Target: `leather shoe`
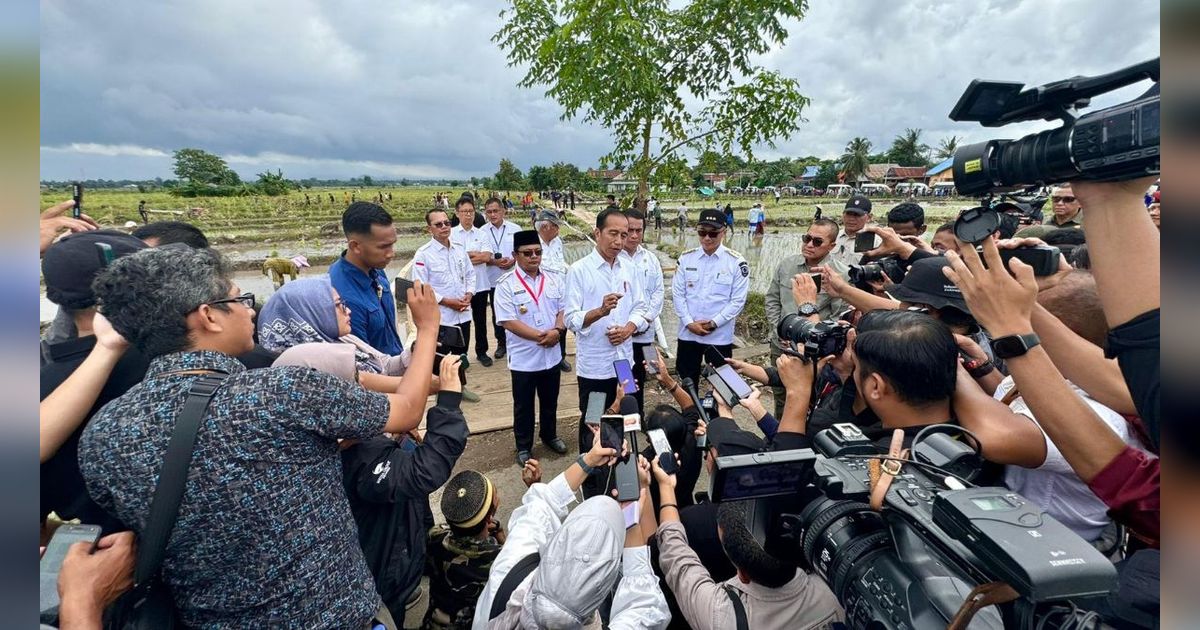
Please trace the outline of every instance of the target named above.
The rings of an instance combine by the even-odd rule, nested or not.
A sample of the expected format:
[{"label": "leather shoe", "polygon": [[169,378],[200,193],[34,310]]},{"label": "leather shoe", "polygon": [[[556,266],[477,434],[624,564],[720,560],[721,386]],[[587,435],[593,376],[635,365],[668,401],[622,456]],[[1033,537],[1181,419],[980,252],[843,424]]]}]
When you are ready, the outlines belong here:
[{"label": "leather shoe", "polygon": [[485,354],[482,355],[478,355],[477,358],[478,362],[484,367],[491,367],[494,361]]},{"label": "leather shoe", "polygon": [[517,452],[516,459],[519,468],[523,468],[528,460],[532,457],[530,451],[525,450],[521,450]]},{"label": "leather shoe", "polygon": [[559,368],[562,372],[571,372],[572,366],[565,358],[560,361]]},{"label": "leather shoe", "polygon": [[404,605],[405,610],[409,610],[416,606],[421,600],[423,593],[422,587],[418,585],[417,587],[406,601]]},{"label": "leather shoe", "polygon": [[559,437],[556,437],[549,440],[543,440],[543,443],[550,449],[559,454],[566,454],[568,450],[566,443]]},{"label": "leather shoe", "polygon": [[506,347],[498,347],[494,354],[494,358],[497,360],[504,358],[506,355]]},{"label": "leather shoe", "polygon": [[464,387],[461,392],[463,400],[467,402],[476,403],[480,402],[481,400],[480,396],[472,391],[467,389]]}]

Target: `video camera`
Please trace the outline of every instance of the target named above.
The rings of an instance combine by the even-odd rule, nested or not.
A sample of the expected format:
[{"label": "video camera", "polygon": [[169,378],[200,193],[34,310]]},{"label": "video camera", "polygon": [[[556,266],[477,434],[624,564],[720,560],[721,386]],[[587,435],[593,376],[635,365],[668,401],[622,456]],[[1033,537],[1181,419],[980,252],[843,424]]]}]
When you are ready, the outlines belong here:
[{"label": "video camera", "polygon": [[944,628],[981,587],[999,582],[1010,586],[1017,594],[977,610],[970,628],[1057,627],[1080,622],[1086,614],[1065,601],[1106,594],[1116,587],[1116,570],[1108,560],[1084,540],[1020,495],[1001,487],[968,487],[982,461],[977,450],[947,434],[966,431],[951,425],[934,425],[918,434],[912,444],[912,457],[899,468],[878,513],[865,502],[870,492],[868,460],[880,456],[877,447],[853,424],[839,424],[814,436],[815,448],[716,458],[709,491],[713,501],[753,500],[751,531],[770,554],[814,570],[828,584],[845,609],[847,625],[852,628]]},{"label": "video camera", "polygon": [[[1016,140],[996,139],[961,147],[954,153],[953,172],[955,187],[965,196],[1075,180],[1124,181],[1160,172],[1160,133],[1159,58],[1154,59],[1100,76],[1071,78],[1028,89],[1022,83],[973,80],[949,114],[951,121],[976,121],[989,128],[1030,120],[1062,120],[1064,125]],[[1077,117],[1075,110],[1089,105],[1091,98],[1146,79],[1155,81],[1150,90],[1134,100]]]},{"label": "video camera", "polygon": [[814,322],[796,312],[783,317],[777,327],[777,332],[779,339],[790,341],[793,349],[781,348],[782,352],[814,362],[823,357],[830,355],[840,355],[846,347],[847,333],[851,328],[850,324],[829,320]]}]

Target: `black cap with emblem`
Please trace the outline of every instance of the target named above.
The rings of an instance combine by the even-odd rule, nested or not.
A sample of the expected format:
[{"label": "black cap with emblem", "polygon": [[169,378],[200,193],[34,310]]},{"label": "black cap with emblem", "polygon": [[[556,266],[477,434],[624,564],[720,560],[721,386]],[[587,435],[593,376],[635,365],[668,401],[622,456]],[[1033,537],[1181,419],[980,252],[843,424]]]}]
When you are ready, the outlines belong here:
[{"label": "black cap with emblem", "polygon": [[722,228],[726,227],[726,218],[723,212],[714,209],[706,209],[701,211],[698,221],[698,225],[704,225],[717,228]]}]

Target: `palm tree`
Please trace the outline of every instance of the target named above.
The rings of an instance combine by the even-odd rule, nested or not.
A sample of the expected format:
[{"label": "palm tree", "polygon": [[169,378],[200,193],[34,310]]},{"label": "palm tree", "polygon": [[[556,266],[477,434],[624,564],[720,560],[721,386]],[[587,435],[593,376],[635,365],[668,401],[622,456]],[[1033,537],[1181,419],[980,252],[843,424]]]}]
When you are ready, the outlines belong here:
[{"label": "palm tree", "polygon": [[905,166],[927,165],[927,157],[930,152],[930,147],[920,142],[921,129],[907,128],[904,132],[896,137],[888,154],[889,160]]},{"label": "palm tree", "polygon": [[867,173],[870,162],[870,157],[872,146],[871,142],[863,137],[856,137],[849,142],[840,160],[845,182],[850,183],[857,181],[859,177]]},{"label": "palm tree", "polygon": [[944,159],[951,158],[958,147],[959,139],[953,135],[947,138],[943,138],[937,151],[938,158]]}]

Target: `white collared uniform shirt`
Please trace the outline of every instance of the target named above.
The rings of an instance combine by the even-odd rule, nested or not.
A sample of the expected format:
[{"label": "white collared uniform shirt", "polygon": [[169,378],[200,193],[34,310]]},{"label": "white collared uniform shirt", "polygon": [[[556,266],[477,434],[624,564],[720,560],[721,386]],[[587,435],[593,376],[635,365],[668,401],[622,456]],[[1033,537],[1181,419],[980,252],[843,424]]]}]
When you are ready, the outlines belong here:
[{"label": "white collared uniform shirt", "polygon": [[[487,243],[481,228],[473,228],[469,231],[464,229],[462,224],[452,228],[450,238],[452,243],[462,246],[468,253],[469,259],[469,252],[477,251],[492,252]],[[474,264],[476,283],[473,292],[477,294],[490,288],[486,264]]]},{"label": "white collared uniform shirt", "polygon": [[[474,293],[476,284],[475,272],[463,247],[452,242],[447,247],[433,239],[420,247],[415,253],[409,279],[418,280],[429,285],[434,289],[435,299],[440,302],[442,298],[462,299],[468,292]],[[471,320],[472,314],[470,309],[461,312],[446,306],[439,306],[441,314],[441,323],[445,325],[456,325]]]},{"label": "white collared uniform shirt", "polygon": [[[516,232],[521,231],[521,227],[511,221],[505,220],[499,228],[490,223],[479,229],[483,231],[483,238],[492,253],[500,253],[502,257],[510,258],[514,257],[513,238]],[[499,277],[508,271],[494,265],[487,265],[488,288],[494,288]]]},{"label": "white collared uniform shirt", "polygon": [[[619,358],[633,362],[632,337],[616,347],[608,341],[607,328],[614,326],[622,326],[630,322],[639,330],[649,324],[643,290],[640,286],[640,275],[628,257],[618,256],[611,267],[594,248],[590,254],[570,266],[567,276],[564,308],[565,324],[576,336],[577,350],[576,372],[579,377],[601,380],[617,377],[612,363]],[[584,328],[586,312],[601,306],[605,295],[615,292],[622,295],[613,311]]]},{"label": "white collared uniform shirt", "polygon": [[661,262],[655,254],[640,245],[632,256],[623,251],[621,255],[629,258],[640,273],[646,304],[646,319],[650,322],[644,329],[640,328],[633,338],[634,343],[643,344],[655,342],[655,328],[653,323],[660,315],[663,307],[665,290],[664,277]]},{"label": "white collared uniform shirt", "polygon": [[[712,345],[725,345],[733,342],[735,320],[744,308],[749,288],[749,265],[740,254],[721,245],[711,255],[705,254],[702,248],[689,250],[680,256],[677,269],[673,279],[673,302],[680,321],[678,339]],[[718,327],[709,334],[702,336],[693,333],[687,329],[687,325],[698,320],[712,320]]]},{"label": "white collared uniform shirt", "polygon": [[[501,276],[496,285],[494,298],[497,323],[519,321],[538,331],[544,331],[554,328],[557,316],[563,311],[564,277],[555,273],[544,271],[532,278],[518,267]],[[520,372],[541,371],[557,367],[562,357],[558,344],[548,347],[539,346],[536,342],[523,338],[511,331],[505,330],[509,370]]]},{"label": "white collared uniform shirt", "polygon": [[540,240],[543,251],[540,268],[543,270],[553,272],[558,274],[564,279],[567,272],[568,266],[565,260],[565,254],[562,237],[558,236],[548,243]]}]

